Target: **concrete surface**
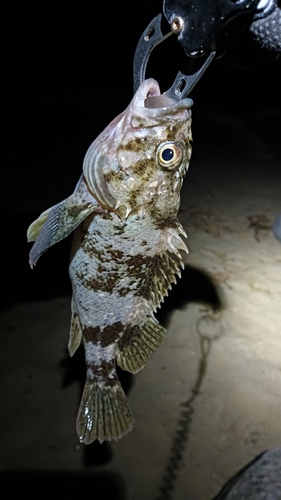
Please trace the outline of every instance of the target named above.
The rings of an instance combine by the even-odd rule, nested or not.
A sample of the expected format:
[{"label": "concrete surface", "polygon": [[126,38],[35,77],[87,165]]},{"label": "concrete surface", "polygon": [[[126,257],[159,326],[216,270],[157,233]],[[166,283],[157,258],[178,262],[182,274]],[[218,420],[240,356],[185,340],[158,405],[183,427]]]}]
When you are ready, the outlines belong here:
[{"label": "concrete surface", "polygon": [[[186,269],[159,313],[159,320],[167,329],[166,339],[144,369],[135,376],[124,373],[122,378],[135,418],[135,429],[117,443],[80,445],[75,432],[75,422],[84,376],[84,364],[82,348],[71,360],[67,352],[70,306],[69,283],[61,284],[67,277],[68,248],[63,246],[42,258],[36,269],[31,272],[27,266],[27,249],[18,257],[23,270],[17,282],[20,293],[8,298],[0,316],[1,340],[1,449],[0,466],[2,481],[16,491],[18,487],[35,495],[39,486],[50,492],[62,484],[66,493],[93,494],[95,498],[119,498],[123,500],[192,500],[208,500],[217,494],[226,481],[261,452],[281,446],[281,245],[272,232],[272,223],[281,206],[281,182],[280,113],[271,106],[236,112],[195,109],[194,110],[194,152],[183,190],[179,217],[187,232],[189,252]],[[46,200],[55,195],[46,191],[40,203],[46,208],[52,204]],[[35,207],[23,216],[26,228],[32,218]],[[48,293],[52,286],[56,291],[53,296]],[[66,262],[62,277],[62,262]]]}]

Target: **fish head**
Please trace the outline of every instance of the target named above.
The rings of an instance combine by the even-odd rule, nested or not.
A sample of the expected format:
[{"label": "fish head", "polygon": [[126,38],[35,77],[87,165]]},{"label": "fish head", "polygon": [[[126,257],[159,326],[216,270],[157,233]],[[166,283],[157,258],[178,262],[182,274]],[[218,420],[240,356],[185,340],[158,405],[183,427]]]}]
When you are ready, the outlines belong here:
[{"label": "fish head", "polygon": [[[157,219],[175,217],[178,211],[180,200],[180,192],[184,176],[187,170],[191,154],[191,112],[192,100],[187,98],[177,102],[161,95],[158,83],[153,79],[148,79],[142,83],[125,111],[115,118],[90,147],[84,160],[83,171],[90,190],[103,207],[118,212],[120,216],[126,218],[131,214],[139,213],[144,214],[148,213]],[[154,107],[147,107],[148,98],[154,97],[150,100]]]}]

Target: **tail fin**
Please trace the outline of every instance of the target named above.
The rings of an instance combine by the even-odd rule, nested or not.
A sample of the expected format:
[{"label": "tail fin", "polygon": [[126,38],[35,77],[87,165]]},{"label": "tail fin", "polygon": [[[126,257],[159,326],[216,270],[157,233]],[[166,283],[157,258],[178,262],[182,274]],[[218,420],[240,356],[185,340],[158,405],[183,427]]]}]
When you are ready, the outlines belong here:
[{"label": "tail fin", "polygon": [[80,441],[89,444],[95,440],[102,442],[105,440],[119,439],[133,429],[133,416],[126,397],[119,381],[117,381],[112,385],[107,385],[103,382],[87,380],[85,386],[78,414],[76,426],[77,431]]}]

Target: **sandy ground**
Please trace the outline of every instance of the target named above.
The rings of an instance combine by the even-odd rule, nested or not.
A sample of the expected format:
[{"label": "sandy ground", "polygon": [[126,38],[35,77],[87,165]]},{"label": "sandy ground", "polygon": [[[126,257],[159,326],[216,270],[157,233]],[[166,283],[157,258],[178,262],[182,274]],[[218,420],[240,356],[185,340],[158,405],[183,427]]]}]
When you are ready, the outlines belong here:
[{"label": "sandy ground", "polygon": [[[48,268],[49,278],[61,295],[47,300],[10,300],[0,314],[1,342],[1,452],[0,465],[2,481],[8,481],[11,490],[19,488],[35,494],[38,485],[48,492],[62,483],[65,493],[92,491],[94,498],[119,498],[123,500],[192,500],[210,500],[233,474],[264,450],[281,446],[281,243],[272,235],[271,226],[275,216],[281,209],[281,177],[280,114],[271,107],[267,109],[260,106],[248,113],[205,113],[194,110],[194,152],[182,193],[182,203],[179,217],[187,232],[189,252],[183,277],[174,288],[159,314],[159,319],[167,329],[166,338],[145,369],[135,376],[123,374],[122,378],[135,418],[135,429],[117,443],[85,446],[79,444],[75,431],[75,422],[84,376],[83,351],[79,351],[72,360],[68,357],[67,348],[70,313],[70,295],[60,288],[57,269]],[[32,274],[40,273],[47,261],[45,256]]]}]

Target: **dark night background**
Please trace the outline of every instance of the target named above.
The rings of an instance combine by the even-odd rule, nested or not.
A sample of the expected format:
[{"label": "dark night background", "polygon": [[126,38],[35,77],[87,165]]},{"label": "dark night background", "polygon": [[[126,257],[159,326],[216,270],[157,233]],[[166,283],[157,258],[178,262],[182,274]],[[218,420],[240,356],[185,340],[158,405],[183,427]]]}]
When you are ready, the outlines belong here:
[{"label": "dark night background", "polygon": [[[149,22],[161,9],[162,1],[85,2],[59,1],[53,2],[40,2],[35,5],[13,4],[9,19],[11,28],[7,37],[5,58],[7,62],[4,79],[7,83],[7,90],[3,94],[4,108],[7,112],[4,128],[8,135],[8,157],[2,167],[2,215],[4,219],[2,245],[4,269],[4,305],[12,301],[47,297],[69,293],[66,256],[69,240],[48,251],[33,273],[28,268],[28,246],[25,239],[26,228],[42,211],[68,196],[72,191],[80,175],[84,155],[89,145],[113,117],[127,106],[133,94],[132,62],[137,40]],[[211,114],[222,108],[231,114],[238,109],[243,113],[268,104],[280,110],[280,64],[275,57],[261,51],[251,52],[243,40],[236,43],[232,61],[215,61],[190,95],[194,99],[193,118],[193,134],[200,127],[196,115],[196,109]],[[184,54],[175,39],[155,49],[147,74],[159,80],[162,92],[172,83]],[[236,69],[236,63],[243,68]]]}]

